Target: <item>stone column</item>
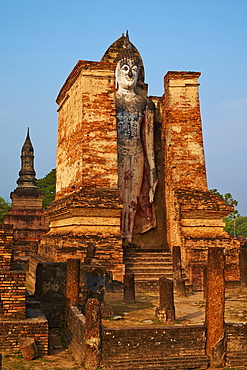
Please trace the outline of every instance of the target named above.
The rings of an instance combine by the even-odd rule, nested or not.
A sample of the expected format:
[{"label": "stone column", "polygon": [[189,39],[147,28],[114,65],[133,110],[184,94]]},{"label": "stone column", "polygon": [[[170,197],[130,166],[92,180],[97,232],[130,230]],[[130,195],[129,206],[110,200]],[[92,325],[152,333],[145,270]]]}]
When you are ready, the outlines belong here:
[{"label": "stone column", "polygon": [[78,306],[79,304],[79,289],[80,269],[80,259],[73,259],[71,258],[67,260],[67,265],[66,286],[66,306]]},{"label": "stone column", "polygon": [[175,319],[175,308],[174,304],[173,285],[173,281],[168,279],[162,276],[159,280],[159,289],[160,299],[159,306],[156,310],[156,316],[157,316],[159,320],[166,322],[173,322]]},{"label": "stone column", "polygon": [[182,278],[182,267],[181,254],[181,250],[180,246],[173,246],[172,251],[173,266],[173,270],[174,288],[176,293],[182,296],[186,296],[186,289],[185,282]]},{"label": "stone column", "polygon": [[243,286],[247,286],[247,249],[245,248],[240,248],[239,253],[239,259],[240,273],[241,285]]},{"label": "stone column", "polygon": [[207,291],[207,266],[206,264],[203,268],[203,297],[206,301]]},{"label": "stone column", "polygon": [[124,275],[124,303],[135,303],[135,286],[134,277],[134,273],[128,273]]},{"label": "stone column", "polygon": [[85,365],[86,369],[91,370],[96,370],[100,367],[101,361],[101,322],[100,307],[100,303],[97,299],[89,298],[86,304],[86,315],[85,338]]},{"label": "stone column", "polygon": [[218,247],[208,247],[208,258],[207,281],[206,313],[205,322],[207,331],[206,348],[206,352],[210,362],[210,366],[215,367],[224,367],[225,347],[225,329],[224,320],[225,298],[225,284],[224,275],[225,259],[224,248]]},{"label": "stone column", "polygon": [[180,246],[173,246],[172,250],[173,268],[173,272],[174,280],[181,279],[182,277],[182,273],[181,268],[182,270],[181,263],[181,251]]}]

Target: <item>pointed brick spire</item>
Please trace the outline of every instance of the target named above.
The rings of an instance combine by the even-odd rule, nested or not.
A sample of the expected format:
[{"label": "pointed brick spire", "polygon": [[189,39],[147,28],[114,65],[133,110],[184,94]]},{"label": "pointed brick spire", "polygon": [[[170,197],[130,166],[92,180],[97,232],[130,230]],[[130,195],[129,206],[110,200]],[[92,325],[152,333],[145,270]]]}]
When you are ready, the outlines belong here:
[{"label": "pointed brick spire", "polygon": [[34,150],[30,139],[29,132],[29,127],[28,129],[26,139],[22,148],[21,155],[21,169],[19,173],[19,178],[17,181],[18,187],[26,188],[28,187],[37,188],[37,181],[35,177],[36,173],[34,169]]}]

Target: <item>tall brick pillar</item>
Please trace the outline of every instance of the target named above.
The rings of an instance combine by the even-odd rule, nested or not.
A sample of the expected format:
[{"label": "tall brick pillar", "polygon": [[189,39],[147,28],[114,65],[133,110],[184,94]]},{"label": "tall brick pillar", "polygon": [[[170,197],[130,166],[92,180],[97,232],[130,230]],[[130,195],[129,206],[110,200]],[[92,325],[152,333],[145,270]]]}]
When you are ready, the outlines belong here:
[{"label": "tall brick pillar", "polygon": [[169,71],[164,77],[165,92],[162,105],[162,136],[164,152],[164,173],[166,209],[167,238],[170,249],[177,245],[181,246],[182,266],[187,274],[191,272],[191,283],[197,290],[202,288],[203,267],[207,260],[207,249],[214,246],[225,247],[228,253],[227,261],[230,261],[226,270],[226,275],[231,279],[238,280],[238,250],[239,242],[232,239],[224,230],[223,218],[232,212],[232,207],[225,204],[223,200],[208,190],[207,183],[200,108],[199,91],[199,72],[189,72]]},{"label": "tall brick pillar", "polygon": [[85,339],[85,345],[86,343],[85,352],[85,365],[86,369],[91,370],[96,370],[99,368],[101,361],[101,321],[100,306],[100,302],[96,299],[90,298],[92,299],[88,299],[86,306],[86,316]]},{"label": "tall brick pillar", "polygon": [[79,304],[79,289],[80,269],[80,259],[73,259],[71,258],[67,260],[67,264],[66,285],[66,306],[73,305],[78,306]]},{"label": "tall brick pillar", "polygon": [[181,245],[180,227],[176,213],[176,199],[175,193],[176,189],[195,189],[204,191],[207,190],[206,169],[205,165],[200,107],[198,88],[199,84],[198,79],[201,73],[197,72],[183,72],[169,71],[164,77],[165,94],[163,100],[163,134],[165,165],[164,171],[166,204],[168,233],[168,242],[170,246]]},{"label": "tall brick pillar", "polygon": [[224,273],[225,261],[224,248],[218,247],[211,247],[208,251],[207,287],[206,308],[206,315],[205,319],[207,331],[206,353],[209,358],[211,367],[220,367],[224,366],[225,342],[225,329],[224,320],[225,298],[225,286]]}]

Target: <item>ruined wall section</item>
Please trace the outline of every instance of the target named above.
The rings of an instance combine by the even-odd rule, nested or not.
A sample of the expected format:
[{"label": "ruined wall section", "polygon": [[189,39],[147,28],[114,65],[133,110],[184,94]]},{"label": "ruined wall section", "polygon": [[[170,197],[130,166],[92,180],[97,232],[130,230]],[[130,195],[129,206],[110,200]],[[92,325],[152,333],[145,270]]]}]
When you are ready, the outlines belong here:
[{"label": "ruined wall section", "polygon": [[8,225],[2,224],[0,226],[0,270],[10,270],[11,266],[12,251],[13,235],[13,229],[12,225]]},{"label": "ruined wall section", "polygon": [[42,201],[44,194],[36,188],[25,188],[17,187],[11,194],[12,206],[8,213],[4,219],[4,224],[9,225],[13,225],[14,234],[13,235],[13,251],[15,259],[21,259],[29,256],[31,251],[36,252],[38,244],[43,235],[47,233],[49,229],[49,223],[42,207]]},{"label": "ruined wall section", "polygon": [[208,360],[205,353],[205,343],[206,339],[205,332],[205,327],[197,325],[198,326],[162,327],[142,328],[130,327],[132,328],[102,329],[102,363],[107,370],[120,368],[119,363],[123,369],[184,369],[197,368],[206,369],[208,366]]},{"label": "ruined wall section", "polygon": [[38,317],[28,318],[21,320],[10,320],[0,321],[0,351],[5,354],[14,355],[20,351],[19,341],[26,337],[27,338],[33,338],[37,346],[38,351],[38,355],[42,357],[48,354],[48,331],[49,333],[48,323],[46,319],[42,314]]},{"label": "ruined wall section", "polygon": [[79,61],[69,76],[59,94],[57,100],[59,106],[57,156],[57,183],[56,196],[60,197],[68,194],[79,188],[87,186],[111,188],[117,188],[117,159],[116,136],[116,126],[114,92],[114,74],[115,64],[110,63]]},{"label": "ruined wall section", "polygon": [[26,308],[25,304],[26,302],[26,273],[23,271],[12,271],[0,270],[0,320],[16,319],[20,320],[25,318]]}]

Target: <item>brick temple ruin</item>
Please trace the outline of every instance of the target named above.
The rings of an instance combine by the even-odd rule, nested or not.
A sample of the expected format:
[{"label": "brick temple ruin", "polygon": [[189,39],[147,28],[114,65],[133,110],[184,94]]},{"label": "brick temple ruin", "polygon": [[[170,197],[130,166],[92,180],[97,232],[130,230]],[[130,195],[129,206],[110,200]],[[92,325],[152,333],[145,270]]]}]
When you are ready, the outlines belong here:
[{"label": "brick temple ruin", "polygon": [[[240,243],[224,231],[223,219],[234,209],[208,190],[204,155],[198,86],[199,72],[168,72],[164,78],[164,93],[162,97],[148,96],[143,62],[139,52],[129,40],[128,34],[124,34],[107,49],[100,62],[80,60],[68,76],[57,97],[58,121],[56,197],[45,213],[50,225],[48,233],[42,236],[39,243],[22,241],[23,229],[29,229],[27,212],[28,204],[34,228],[39,229],[36,216],[40,213],[42,195],[37,191],[33,161],[33,149],[28,135],[22,150],[22,165],[18,187],[12,194],[13,205],[0,231],[0,278],[0,307],[1,323],[8,329],[8,319],[20,320],[18,325],[26,324],[24,331],[0,337],[0,347],[10,352],[17,348],[22,336],[34,338],[41,355],[47,353],[48,327],[64,327],[66,340],[76,357],[90,370],[96,370],[100,366],[107,370],[120,369],[187,369],[196,367],[205,369],[210,365],[225,364],[231,366],[243,365],[246,360],[247,327],[245,323],[238,326],[224,324],[224,296],[225,282],[246,282],[247,254],[242,252],[242,271],[239,264]],[[124,284],[138,291],[156,291],[167,283],[167,279],[174,279],[178,290],[179,283],[186,283],[187,289],[208,291],[205,325],[107,329],[101,326],[101,316],[111,316],[111,309],[104,300],[104,289],[122,289]],[[46,318],[41,314],[34,327],[28,320],[32,302],[25,302],[25,273],[14,271],[13,258],[30,255],[27,288],[39,298],[41,308]],[[124,90],[124,78],[135,86],[129,89],[134,102],[129,109],[129,101],[120,90]],[[133,170],[131,161],[127,163],[120,162],[134,150],[139,160]],[[167,298],[163,293],[157,313],[165,317],[163,305]],[[146,130],[141,134],[142,148],[137,134],[142,122]],[[134,299],[134,295],[126,295],[124,300]],[[37,326],[41,334],[40,339],[36,331]],[[123,193],[128,194],[129,199],[124,198]],[[126,171],[123,176],[120,166]],[[11,280],[11,291],[7,286]],[[129,141],[123,142],[125,136]]]},{"label": "brick temple ruin", "polygon": [[[155,158],[158,180],[154,201],[156,216],[156,227],[144,233],[136,233],[127,249],[123,249],[119,226],[122,205],[119,196],[118,183],[117,136],[116,128],[115,75],[116,64],[115,60],[123,48],[128,36],[123,35],[107,49],[100,62],[95,62],[80,60],[69,75],[61,89],[56,100],[58,105],[58,132],[56,169],[57,173],[56,198],[48,208],[46,215],[50,223],[50,229],[39,245],[37,253],[31,256],[29,281],[34,284],[36,265],[40,262],[64,262],[71,257],[84,259],[88,244],[93,243],[96,248],[95,258],[98,264],[104,265],[112,274],[114,280],[122,282],[125,272],[135,272],[136,283],[140,286],[156,284],[160,276],[172,276],[172,267],[171,254],[175,246],[180,246],[184,271],[194,289],[201,289],[203,282],[203,272],[207,259],[207,249],[211,246],[224,247],[227,255],[226,280],[239,280],[238,257],[239,242],[224,231],[223,218],[234,209],[208,190],[204,155],[198,86],[199,72],[168,72],[164,79],[164,95],[160,97],[152,96],[148,98],[155,106],[154,141]],[[147,85],[144,81],[144,68],[140,54],[133,44],[129,43],[132,51],[140,62],[140,71],[136,89],[141,96],[147,94]]]}]

